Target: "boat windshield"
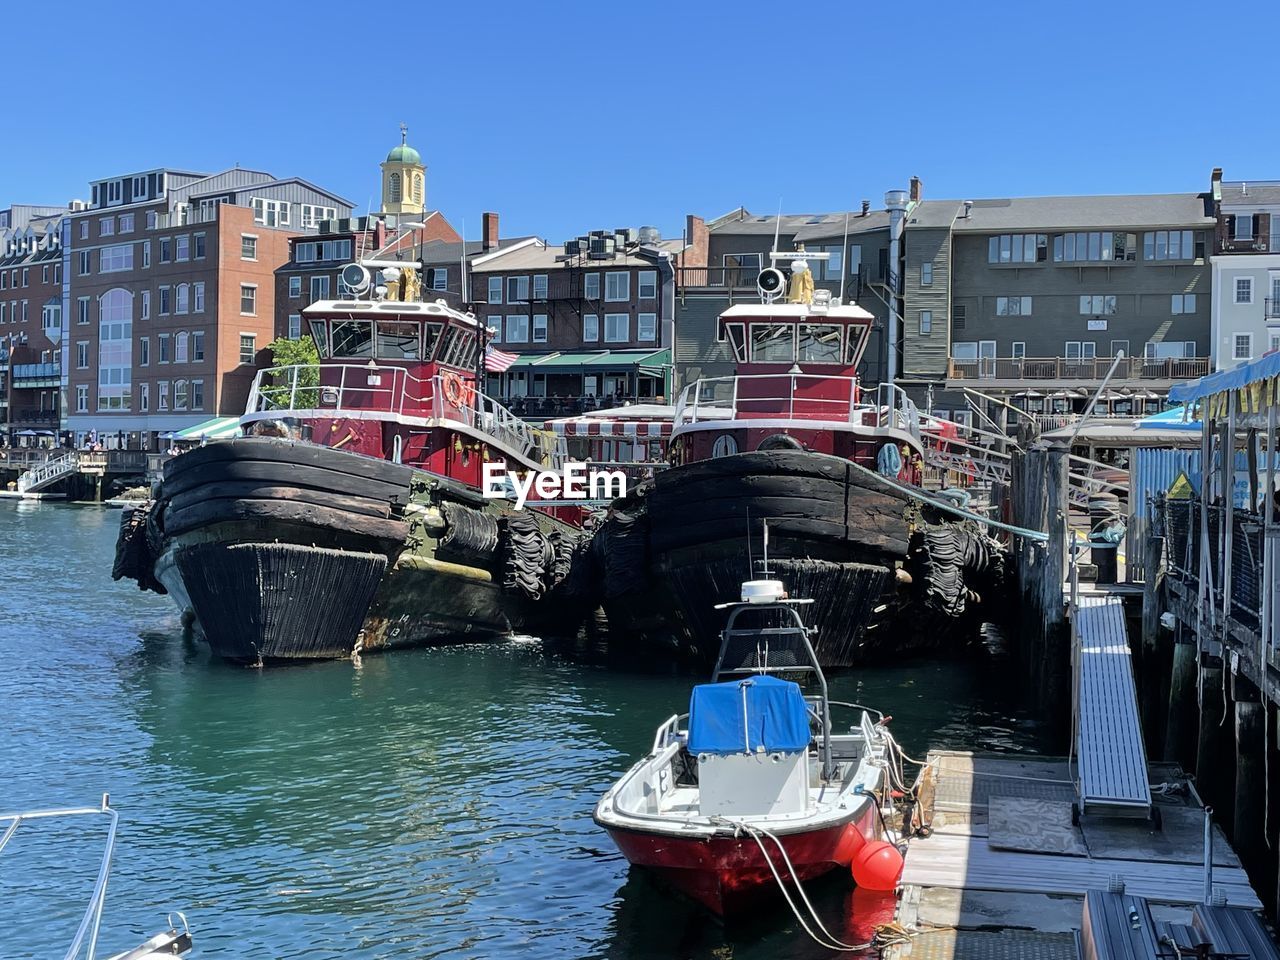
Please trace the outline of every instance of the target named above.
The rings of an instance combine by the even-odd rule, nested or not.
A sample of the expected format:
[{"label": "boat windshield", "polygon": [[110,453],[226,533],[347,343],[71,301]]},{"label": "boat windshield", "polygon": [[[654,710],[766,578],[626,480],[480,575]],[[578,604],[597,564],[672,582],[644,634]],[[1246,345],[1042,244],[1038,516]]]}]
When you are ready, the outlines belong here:
[{"label": "boat windshield", "polygon": [[794,350],[794,324],[751,324],[751,360],[755,362],[791,362],[795,359]]},{"label": "boat windshield", "polygon": [[334,322],[332,326],[332,356],[336,358],[372,358],[373,344],[372,322],[367,321],[347,320]]},{"label": "boat windshield", "polygon": [[799,328],[798,359],[802,362],[827,363],[839,363],[841,359],[841,326],[837,324],[801,324]]},{"label": "boat windshield", "polygon": [[415,322],[393,321],[381,321],[377,322],[377,358],[402,361],[419,359],[420,325]]}]

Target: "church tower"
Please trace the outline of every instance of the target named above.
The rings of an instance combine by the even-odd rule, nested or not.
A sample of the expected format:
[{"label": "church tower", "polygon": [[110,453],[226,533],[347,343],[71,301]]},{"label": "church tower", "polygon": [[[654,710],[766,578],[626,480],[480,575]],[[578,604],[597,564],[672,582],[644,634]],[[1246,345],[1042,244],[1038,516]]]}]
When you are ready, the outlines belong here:
[{"label": "church tower", "polygon": [[407,125],[400,123],[402,143],[391,150],[382,166],[382,213],[401,215],[411,214],[421,215],[425,208],[425,169],[418,152],[407,144]]}]

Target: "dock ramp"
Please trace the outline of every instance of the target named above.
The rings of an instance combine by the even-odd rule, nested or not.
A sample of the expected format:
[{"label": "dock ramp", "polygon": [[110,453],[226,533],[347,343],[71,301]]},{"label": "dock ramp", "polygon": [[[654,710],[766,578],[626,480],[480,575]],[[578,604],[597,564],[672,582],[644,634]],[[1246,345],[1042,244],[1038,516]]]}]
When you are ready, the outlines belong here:
[{"label": "dock ramp", "polygon": [[1073,664],[1075,708],[1074,735],[1077,760],[1077,782],[1081,812],[1107,816],[1150,817],[1152,804],[1145,751],[1139,717],[1134,676],[1122,599],[1112,595],[1085,595],[1078,598],[1073,615]]}]

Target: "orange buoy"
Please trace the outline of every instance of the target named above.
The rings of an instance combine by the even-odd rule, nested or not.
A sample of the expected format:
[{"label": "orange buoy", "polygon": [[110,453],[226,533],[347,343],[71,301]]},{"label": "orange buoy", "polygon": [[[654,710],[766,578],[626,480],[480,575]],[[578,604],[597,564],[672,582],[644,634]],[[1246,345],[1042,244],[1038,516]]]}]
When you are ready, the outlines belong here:
[{"label": "orange buoy", "polygon": [[903,857],[896,847],[885,841],[881,840],[868,843],[854,856],[851,866],[852,875],[858,886],[869,890],[889,892],[895,890],[903,868]]}]

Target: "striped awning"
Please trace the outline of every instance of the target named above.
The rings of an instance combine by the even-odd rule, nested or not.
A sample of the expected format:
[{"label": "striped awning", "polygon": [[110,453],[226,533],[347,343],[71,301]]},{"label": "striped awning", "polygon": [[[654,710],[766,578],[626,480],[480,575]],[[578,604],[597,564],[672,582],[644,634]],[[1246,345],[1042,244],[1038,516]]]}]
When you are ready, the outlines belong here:
[{"label": "striped awning", "polygon": [[172,439],[179,440],[210,440],[236,437],[240,433],[239,417],[218,417],[184,429],[175,433]]},{"label": "striped awning", "polygon": [[575,417],[552,420],[548,424],[557,434],[569,437],[608,437],[641,439],[669,437],[673,424],[669,421],[630,421],[592,417]]}]

